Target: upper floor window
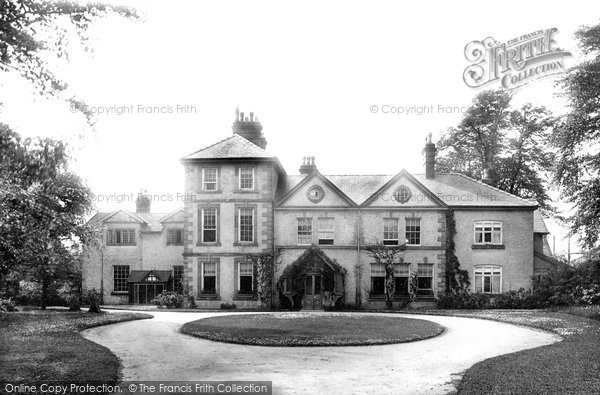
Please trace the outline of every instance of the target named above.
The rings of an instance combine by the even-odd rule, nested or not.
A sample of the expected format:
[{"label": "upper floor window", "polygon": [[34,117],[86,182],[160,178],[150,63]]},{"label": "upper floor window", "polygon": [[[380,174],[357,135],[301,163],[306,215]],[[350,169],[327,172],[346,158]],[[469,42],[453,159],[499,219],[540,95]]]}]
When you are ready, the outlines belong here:
[{"label": "upper floor window", "polygon": [[254,242],[254,208],[239,208],[239,242]]},{"label": "upper floor window", "polygon": [[128,279],[129,275],[130,267],[129,265],[114,265],[113,268],[113,292],[128,292]]},{"label": "upper floor window", "polygon": [[183,245],[183,229],[169,229],[168,231],[168,235],[167,244],[170,245]]},{"label": "upper floor window", "polygon": [[216,208],[201,208],[201,235],[200,235],[202,243],[213,243],[217,242],[217,216],[218,216]]},{"label": "upper floor window", "polygon": [[218,173],[217,168],[202,168],[202,191],[217,191],[218,187]]},{"label": "upper floor window", "polygon": [[254,168],[243,168],[243,167],[239,169],[239,189],[242,190],[254,190]]},{"label": "upper floor window", "polygon": [[135,233],[136,233],[134,229],[109,229],[107,233],[107,245],[136,245]]},{"label": "upper floor window", "polygon": [[421,235],[420,222],[420,218],[406,218],[406,235],[407,245],[421,245],[420,233]]},{"label": "upper floor window", "polygon": [[502,285],[502,267],[498,266],[475,266],[475,292],[482,293],[501,293]]},{"label": "upper floor window", "polygon": [[297,230],[298,238],[298,245],[310,245],[312,242],[312,218],[298,218]]},{"label": "upper floor window", "polygon": [[399,245],[399,220],[396,218],[384,218],[383,239],[383,245]]},{"label": "upper floor window", "polygon": [[502,222],[488,221],[482,221],[478,222],[475,222],[474,229],[474,244],[502,244]]},{"label": "upper floor window", "polygon": [[334,245],[334,218],[318,218],[318,227],[319,245]]}]

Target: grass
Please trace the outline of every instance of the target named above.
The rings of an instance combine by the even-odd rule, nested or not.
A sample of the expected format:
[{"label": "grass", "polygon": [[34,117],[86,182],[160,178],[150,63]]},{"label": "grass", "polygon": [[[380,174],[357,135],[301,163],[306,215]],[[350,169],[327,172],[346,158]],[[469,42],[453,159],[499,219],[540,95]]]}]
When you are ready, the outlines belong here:
[{"label": "grass", "polygon": [[138,319],[151,318],[151,315],[134,313],[91,314],[86,312],[46,311],[39,310],[34,311],[11,313],[0,313],[0,383],[17,383],[32,384],[53,381],[86,382],[102,382],[113,385],[118,382],[119,359],[106,348],[82,337],[78,332],[84,329],[97,326]]},{"label": "grass", "polygon": [[586,317],[598,317],[599,306],[585,308],[573,307],[556,310],[434,310],[426,313],[488,319],[546,330],[561,335],[563,340],[554,344],[495,357],[476,364],[466,371],[458,389],[458,394],[587,394],[600,393],[600,322]]},{"label": "grass", "polygon": [[232,315],[207,318],[187,323],[181,328],[181,332],[206,339],[224,342],[266,346],[349,346],[387,344],[414,341],[432,337],[441,334],[445,328],[435,323],[423,320],[381,316],[373,314],[339,313],[308,313],[288,312],[288,313]]}]

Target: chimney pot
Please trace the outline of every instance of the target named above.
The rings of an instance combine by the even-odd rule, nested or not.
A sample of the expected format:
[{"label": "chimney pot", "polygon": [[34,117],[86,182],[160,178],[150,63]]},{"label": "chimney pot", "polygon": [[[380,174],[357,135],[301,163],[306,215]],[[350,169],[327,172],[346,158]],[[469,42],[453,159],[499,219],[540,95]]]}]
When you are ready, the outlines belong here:
[{"label": "chimney pot", "polygon": [[254,113],[252,112],[250,112],[250,121],[254,121]]},{"label": "chimney pot", "polygon": [[317,169],[315,163],[315,157],[313,156],[304,156],[302,165],[299,170],[300,174],[309,174],[314,173]]}]

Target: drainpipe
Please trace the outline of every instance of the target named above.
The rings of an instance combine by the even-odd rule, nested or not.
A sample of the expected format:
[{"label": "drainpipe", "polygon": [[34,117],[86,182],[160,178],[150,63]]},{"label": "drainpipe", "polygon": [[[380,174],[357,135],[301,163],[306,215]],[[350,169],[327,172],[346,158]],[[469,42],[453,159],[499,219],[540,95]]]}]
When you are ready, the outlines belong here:
[{"label": "drainpipe", "polygon": [[362,276],[360,263],[361,249],[361,231],[360,233],[361,225],[361,217],[360,208],[357,208],[357,222],[356,220],[357,226],[357,264],[355,272],[356,278],[355,280],[357,288],[355,292],[355,302],[358,306],[362,304],[362,296],[360,286],[362,283]]}]

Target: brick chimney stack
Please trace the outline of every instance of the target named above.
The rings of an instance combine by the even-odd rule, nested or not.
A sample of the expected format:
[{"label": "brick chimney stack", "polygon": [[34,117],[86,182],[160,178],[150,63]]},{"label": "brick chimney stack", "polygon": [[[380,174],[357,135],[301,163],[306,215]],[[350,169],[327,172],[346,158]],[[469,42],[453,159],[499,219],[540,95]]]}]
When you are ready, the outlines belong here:
[{"label": "brick chimney stack", "polygon": [[266,148],[267,142],[262,132],[262,126],[257,117],[255,117],[253,112],[249,112],[249,117],[242,112],[240,113],[238,107],[236,110],[236,119],[233,124],[232,128],[234,133],[248,140],[258,146],[264,149]]},{"label": "brick chimney stack", "polygon": [[437,150],[435,145],[432,141],[432,135],[430,132],[427,138],[425,146],[422,151],[422,154],[424,158],[425,171],[426,179],[435,179],[435,162],[436,154]]},{"label": "brick chimney stack", "polygon": [[151,200],[148,194],[146,189],[143,190],[139,192],[135,202],[136,204],[136,213],[148,213],[150,212]]},{"label": "brick chimney stack", "polygon": [[487,168],[485,168],[482,173],[482,177],[481,181],[486,184],[490,185],[492,184],[492,180],[490,176],[489,171]]},{"label": "brick chimney stack", "polygon": [[315,157],[313,156],[304,156],[303,159],[303,163],[299,169],[300,174],[310,174],[314,173],[317,169],[315,162]]}]

